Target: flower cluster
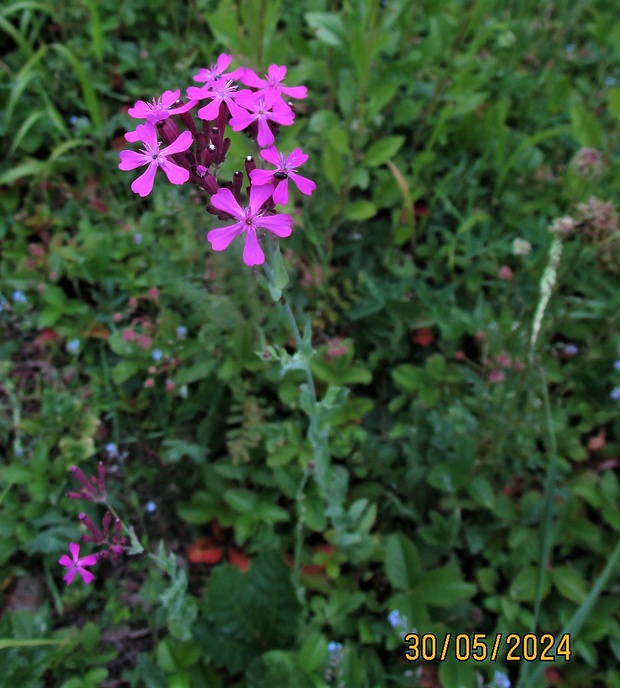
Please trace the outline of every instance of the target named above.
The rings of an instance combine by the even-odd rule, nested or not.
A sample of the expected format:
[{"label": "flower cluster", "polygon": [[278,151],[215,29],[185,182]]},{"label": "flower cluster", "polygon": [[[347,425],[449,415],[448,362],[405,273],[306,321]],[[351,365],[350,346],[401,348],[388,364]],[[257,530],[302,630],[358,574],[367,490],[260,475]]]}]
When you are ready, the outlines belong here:
[{"label": "flower cluster", "polygon": [[594,245],[597,256],[608,268],[617,269],[617,258],[620,251],[620,219],[613,204],[605,202],[592,195],[587,202],[577,204],[576,208],[575,217],[568,216],[555,219],[549,228],[550,232],[563,238],[579,234],[583,236]]},{"label": "flower cluster", "polygon": [[[295,118],[291,99],[304,99],[308,93],[304,86],[288,86],[284,83],[287,68],[272,63],[263,79],[250,69],[243,67],[228,71],[233,56],[222,54],[209,69],[200,69],[193,79],[201,85],[187,88],[185,101],[179,99],[180,90],[166,91],[150,103],[140,100],[127,112],[132,118],[146,120],[124,136],[126,141],[143,143],[141,151],[121,150],[119,169],[124,170],[147,168],[131,185],[132,191],[143,197],[152,191],[157,170],[161,170],[172,184],[180,185],[190,182],[211,196],[207,211],[223,220],[233,220],[234,224],[214,229],[207,233],[207,239],[215,251],[225,250],[237,236],[245,234],[244,261],[248,266],[264,264],[265,257],[260,242],[264,230],[281,238],[291,235],[293,220],[292,215],[276,212],[276,206],[288,204],[290,180],[302,194],[311,195],[316,187],[313,182],[294,171],[307,161],[308,157],[299,147],[286,154],[279,151],[274,145],[281,126],[291,125]],[[259,169],[252,155],[245,158],[245,170],[249,183],[247,204],[242,201],[243,172],[235,172],[230,182],[218,183],[217,176],[219,166],[225,161],[231,140],[225,136],[226,125],[236,132],[244,131],[258,143],[262,160],[271,165],[272,169]]]},{"label": "flower cluster", "polygon": [[[121,521],[113,516],[109,509],[102,519],[102,530],[98,529],[87,514],[81,512],[78,518],[89,532],[81,537],[82,541],[105,546],[105,548],[93,554],[79,558],[80,547],[78,543],[70,543],[69,547],[71,556],[65,554],[60,557],[58,563],[68,569],[64,579],[68,586],[73,580],[77,572],[87,585],[94,580],[94,575],[86,568],[94,565],[101,559],[108,557],[118,558],[125,551],[125,547],[128,543],[128,539],[121,535],[122,527]],[[81,499],[92,502],[107,504],[107,497],[105,479],[105,466],[100,462],[98,468],[98,476],[87,478],[78,467],[72,466],[70,471],[80,484],[80,491],[67,493],[67,497],[73,499]],[[109,455],[112,446],[116,452],[116,445],[107,445],[106,450]]]},{"label": "flower cluster", "polygon": [[581,148],[575,155],[571,161],[571,165],[578,176],[585,177],[599,176],[603,168],[601,153],[597,150],[592,148]]}]

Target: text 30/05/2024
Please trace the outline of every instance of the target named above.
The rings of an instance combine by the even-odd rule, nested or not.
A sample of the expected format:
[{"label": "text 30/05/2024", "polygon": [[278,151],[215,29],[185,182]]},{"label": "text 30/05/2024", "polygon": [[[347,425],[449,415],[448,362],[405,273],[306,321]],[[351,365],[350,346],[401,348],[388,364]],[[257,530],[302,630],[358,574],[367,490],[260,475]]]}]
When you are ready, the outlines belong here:
[{"label": "text 30/05/2024", "polygon": [[410,661],[424,660],[429,661],[437,660],[445,662],[449,652],[454,652],[457,661],[466,661],[473,660],[482,662],[488,659],[492,661],[502,660],[507,662],[514,661],[542,661],[555,662],[559,659],[570,660],[571,654],[571,634],[565,633],[557,639],[551,634],[538,635],[533,633],[519,634],[515,633],[490,635],[478,632],[472,636],[464,633],[456,634],[447,633],[440,642],[435,634],[429,633],[421,635],[416,633],[409,633],[403,638],[406,645],[405,658]]}]

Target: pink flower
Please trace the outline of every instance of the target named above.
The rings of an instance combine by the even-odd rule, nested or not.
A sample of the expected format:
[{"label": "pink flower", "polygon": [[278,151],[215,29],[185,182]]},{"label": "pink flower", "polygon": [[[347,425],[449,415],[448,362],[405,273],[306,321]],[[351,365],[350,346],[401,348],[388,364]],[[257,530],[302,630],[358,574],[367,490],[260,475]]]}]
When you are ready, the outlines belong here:
[{"label": "pink flower", "polygon": [[498,273],[498,277],[499,279],[508,281],[512,279],[513,274],[511,268],[508,266],[504,265],[499,269]]},{"label": "pink flower", "polygon": [[152,339],[148,335],[142,334],[138,339],[138,344],[142,349],[147,350],[151,347],[152,343]]},{"label": "pink flower", "polygon": [[255,99],[243,98],[240,103],[245,109],[238,115],[234,115],[229,122],[233,131],[240,131],[250,126],[253,122],[257,122],[258,126],[258,132],[257,139],[259,146],[264,147],[273,145],[274,140],[274,136],[268,124],[269,121],[284,125],[291,125],[294,121],[294,115],[288,107],[278,102],[272,103],[267,102],[264,98]]},{"label": "pink flower", "polygon": [[241,67],[231,72],[225,72],[232,60],[232,55],[220,54],[216,64],[210,66],[210,69],[201,68],[197,74],[193,77],[194,81],[201,82],[207,82],[207,85],[211,85],[215,81],[222,79],[231,80],[236,79],[244,72],[244,68]]},{"label": "pink flower", "polygon": [[307,97],[307,90],[305,86],[288,87],[283,84],[283,81],[286,76],[287,67],[271,64],[265,79],[261,79],[250,69],[246,68],[240,78],[241,83],[254,88],[264,89],[266,102],[273,103],[284,94],[291,98],[303,99]]},{"label": "pink flower", "polygon": [[80,546],[76,543],[70,543],[71,559],[67,554],[63,554],[57,563],[70,569],[64,577],[65,584],[70,585],[76,573],[79,573],[85,583],[90,584],[94,579],[94,575],[84,567],[96,565],[97,561],[97,555],[89,555],[80,559],[79,554]]},{"label": "pink flower", "polygon": [[147,195],[152,191],[156,170],[160,167],[172,184],[184,184],[189,178],[189,171],[168,160],[167,156],[186,151],[192,144],[192,134],[188,131],[182,132],[173,143],[160,151],[155,125],[148,121],[143,125],[139,125],[136,130],[139,140],[143,142],[145,146],[140,153],[129,150],[121,151],[119,169],[124,170],[132,170],[141,166],[148,165],[147,170],[131,184],[131,190],[143,197]]},{"label": "pink flower", "polygon": [[122,331],[122,337],[125,342],[130,342],[135,340],[136,336],[135,332],[132,329],[128,328]]},{"label": "pink flower", "polygon": [[245,264],[249,266],[263,264],[265,259],[264,254],[257,240],[256,230],[262,228],[280,237],[287,237],[291,235],[292,218],[289,214],[269,215],[261,214],[261,207],[270,197],[273,190],[271,186],[251,186],[249,196],[249,204],[248,208],[242,208],[236,200],[230,190],[225,188],[221,189],[210,199],[214,207],[229,214],[239,222],[227,227],[213,229],[206,235],[214,251],[221,251],[227,248],[235,237],[245,232],[246,236],[243,257]]},{"label": "pink flower", "polygon": [[[150,103],[140,100],[136,102],[134,106],[128,110],[128,114],[132,117],[138,119],[145,119],[153,124],[166,119],[171,115],[180,114],[186,112],[192,108],[198,102],[195,100],[191,100],[176,107],[171,107],[179,101],[180,90],[172,91],[166,90],[159,98],[155,99]],[[137,131],[125,133],[125,139],[130,142],[134,142],[140,139]]]},{"label": "pink flower", "polygon": [[213,81],[202,87],[189,87],[187,90],[188,97],[197,100],[201,100],[209,98],[213,101],[198,110],[197,113],[199,118],[206,121],[212,121],[216,119],[219,113],[221,104],[225,103],[230,113],[234,117],[241,117],[247,114],[235,101],[240,97],[249,97],[253,95],[250,90],[244,90],[237,93],[237,86],[233,84],[233,80],[218,79],[220,80]]},{"label": "pink flower", "polygon": [[505,352],[501,352],[501,353],[497,355],[495,360],[496,364],[503,368],[509,368],[511,364],[511,359],[509,355]]},{"label": "pink flower", "polygon": [[260,152],[261,157],[278,168],[272,171],[255,169],[250,173],[251,183],[259,186],[268,184],[275,179],[277,182],[273,194],[273,203],[285,205],[288,201],[288,180],[293,181],[299,190],[306,195],[310,195],[317,188],[314,182],[292,171],[307,161],[308,157],[300,148],[294,149],[289,156],[285,157],[283,153],[279,153],[274,146]]},{"label": "pink flower", "polygon": [[493,383],[501,382],[505,380],[505,373],[501,370],[493,370],[488,373],[487,380],[488,382]]}]

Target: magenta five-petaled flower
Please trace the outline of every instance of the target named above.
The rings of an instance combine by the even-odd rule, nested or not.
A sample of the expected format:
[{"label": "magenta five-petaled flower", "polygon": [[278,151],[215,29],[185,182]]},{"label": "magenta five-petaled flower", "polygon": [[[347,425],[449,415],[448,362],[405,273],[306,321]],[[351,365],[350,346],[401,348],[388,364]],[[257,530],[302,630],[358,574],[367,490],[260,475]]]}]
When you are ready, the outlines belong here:
[{"label": "magenta five-petaled flower", "polygon": [[[190,110],[198,101],[192,100],[173,107],[179,101],[180,89],[173,91],[166,90],[159,98],[155,99],[150,103],[140,100],[133,107],[128,110],[128,114],[135,119],[143,119],[154,124],[167,118],[172,115],[181,114]],[[140,140],[137,131],[125,133],[125,139],[130,142],[134,142]]]},{"label": "magenta five-petaled flower", "polygon": [[126,150],[120,152],[120,159],[119,170],[132,170],[141,166],[147,165],[147,170],[132,183],[131,190],[143,197],[152,191],[156,170],[160,167],[172,184],[184,184],[190,177],[189,171],[169,160],[168,156],[186,151],[192,144],[192,134],[188,131],[183,132],[168,146],[160,151],[160,143],[157,139],[157,132],[154,124],[148,121],[136,128],[137,138],[145,144],[141,152]]},{"label": "magenta five-petaled flower", "polygon": [[271,121],[278,124],[287,125],[293,124],[294,114],[291,109],[280,101],[268,102],[263,98],[256,99],[254,93],[250,98],[244,97],[240,98],[237,103],[246,109],[231,118],[230,124],[233,131],[241,131],[256,121],[258,127],[257,142],[260,147],[271,146],[274,142],[274,135],[267,122]]},{"label": "magenta five-petaled flower", "polygon": [[238,91],[232,80],[217,79],[219,80],[209,82],[206,86],[200,87],[190,86],[187,90],[187,97],[196,100],[211,99],[211,102],[197,111],[197,114],[200,119],[207,121],[212,121],[217,118],[220,110],[221,104],[225,103],[230,113],[234,117],[243,116],[247,114],[237,103],[238,97],[253,97],[252,92],[248,90]]},{"label": "magenta five-petaled flower", "polygon": [[220,54],[215,65],[211,65],[210,69],[201,68],[197,74],[192,78],[197,82],[206,82],[208,86],[213,82],[222,79],[237,79],[245,71],[243,67],[241,67],[231,72],[225,72],[232,60],[232,55]]},{"label": "magenta five-petaled flower", "polygon": [[249,206],[245,209],[239,204],[230,190],[226,188],[221,189],[211,198],[211,202],[214,207],[227,213],[237,220],[236,224],[226,227],[213,229],[206,235],[214,251],[221,251],[227,248],[235,237],[245,232],[245,241],[243,259],[246,265],[250,266],[263,264],[265,259],[264,254],[258,242],[256,233],[257,229],[264,229],[280,237],[287,237],[291,235],[292,217],[287,214],[265,215],[261,209],[272,193],[273,189],[272,185],[256,186],[251,186],[249,196]]},{"label": "magenta five-petaled flower", "polygon": [[239,78],[243,84],[255,88],[264,89],[267,102],[272,103],[282,97],[282,93],[290,98],[303,99],[307,97],[307,90],[305,86],[286,87],[283,82],[288,69],[284,66],[279,66],[273,63],[269,68],[265,79],[261,79],[253,70],[246,68]]},{"label": "magenta five-petaled flower", "polygon": [[79,554],[80,546],[76,543],[70,543],[71,558],[66,554],[62,555],[58,561],[59,564],[69,569],[64,578],[66,585],[70,585],[76,573],[80,575],[86,584],[90,584],[94,579],[95,576],[84,567],[92,566],[97,563],[97,556],[93,554],[79,559]]},{"label": "magenta five-petaled flower", "polygon": [[316,188],[315,182],[292,171],[307,161],[308,157],[300,148],[296,148],[286,157],[283,153],[279,153],[275,147],[271,147],[260,151],[261,157],[268,162],[277,167],[273,170],[265,170],[255,169],[250,174],[252,184],[259,186],[276,182],[273,197],[274,203],[285,205],[288,201],[288,183],[290,179],[304,195],[311,195]]}]

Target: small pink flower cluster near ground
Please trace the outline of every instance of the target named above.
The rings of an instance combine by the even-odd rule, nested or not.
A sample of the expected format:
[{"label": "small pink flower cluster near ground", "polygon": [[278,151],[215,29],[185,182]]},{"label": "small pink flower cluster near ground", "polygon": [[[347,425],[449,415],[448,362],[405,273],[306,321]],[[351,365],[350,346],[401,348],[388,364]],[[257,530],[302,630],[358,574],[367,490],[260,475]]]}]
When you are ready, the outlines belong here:
[{"label": "small pink flower cluster near ground", "polygon": [[[139,101],[128,111],[129,116],[146,121],[124,137],[126,141],[143,143],[141,151],[125,150],[120,152],[120,170],[131,170],[141,167],[147,168],[131,185],[133,192],[143,197],[152,191],[157,170],[161,170],[172,184],[180,185],[190,182],[212,196],[207,210],[222,220],[234,220],[234,224],[214,229],[207,233],[207,238],[215,252],[225,250],[238,235],[245,235],[244,261],[248,266],[264,264],[265,257],[260,242],[264,230],[281,238],[291,235],[293,220],[290,214],[277,213],[275,206],[289,203],[289,181],[303,194],[311,195],[316,187],[315,183],[295,171],[309,159],[299,147],[286,154],[280,151],[273,145],[281,127],[293,124],[295,116],[290,98],[303,99],[308,93],[304,86],[288,86],[284,83],[287,67],[272,64],[263,79],[250,69],[243,67],[228,71],[233,56],[222,54],[211,68],[200,69],[193,79],[202,85],[187,88],[187,101],[180,100],[180,90],[166,91],[150,103]],[[242,200],[243,172],[235,172],[231,181],[222,183],[216,179],[217,170],[225,159],[231,140],[225,137],[226,125],[234,132],[244,131],[258,143],[262,160],[271,165],[271,169],[259,169],[252,155],[245,158],[245,170],[249,183],[247,204]]]},{"label": "small pink flower cluster near ground", "polygon": [[[64,579],[68,586],[78,573],[86,584],[90,584],[94,579],[94,574],[86,569],[104,558],[109,557],[116,559],[122,555],[128,542],[128,538],[121,536],[122,526],[121,521],[113,517],[112,513],[108,510],[102,520],[102,530],[98,529],[87,514],[81,513],[78,518],[91,534],[85,534],[80,538],[84,542],[89,542],[99,545],[105,545],[106,548],[84,557],[79,557],[80,547],[79,543],[70,543],[69,548],[71,556],[63,554],[57,562],[68,569]],[[66,493],[68,498],[106,504],[107,497],[105,481],[105,466],[100,462],[97,477],[87,478],[78,467],[72,466],[70,471],[80,484],[80,491]],[[113,522],[113,532],[109,532]]]}]

